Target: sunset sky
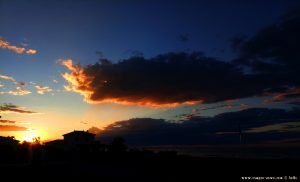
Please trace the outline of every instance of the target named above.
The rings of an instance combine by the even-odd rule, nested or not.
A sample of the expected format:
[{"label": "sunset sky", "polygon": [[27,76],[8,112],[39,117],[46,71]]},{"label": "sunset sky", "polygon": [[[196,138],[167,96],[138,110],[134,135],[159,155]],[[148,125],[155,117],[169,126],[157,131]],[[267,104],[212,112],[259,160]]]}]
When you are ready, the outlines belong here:
[{"label": "sunset sky", "polygon": [[[277,108],[290,109],[299,103],[300,87],[300,80],[295,78],[295,69],[291,70],[293,64],[299,66],[292,61],[287,62],[286,74],[286,78],[276,74],[276,67],[272,69],[265,65],[250,65],[247,61],[260,54],[269,62],[283,55],[262,54],[258,49],[247,49],[252,42],[258,41],[255,37],[259,31],[266,27],[275,25],[282,20],[283,15],[297,5],[297,0],[271,0],[261,1],[257,0],[245,1],[234,0],[218,1],[168,1],[126,0],[122,1],[96,0],[51,0],[47,1],[29,0],[0,0],[0,97],[1,111],[0,136],[15,136],[20,140],[29,140],[33,137],[40,136],[42,140],[62,138],[62,134],[75,130],[87,130],[92,127],[102,128],[117,121],[126,120],[133,118],[160,118],[170,121],[181,121],[190,116],[212,116],[225,112],[238,111],[251,108]],[[247,68],[240,70],[243,65],[251,66],[251,71]],[[238,42],[247,36],[246,41]],[[238,48],[235,52],[233,42]],[[246,45],[239,47],[238,43]]]}]

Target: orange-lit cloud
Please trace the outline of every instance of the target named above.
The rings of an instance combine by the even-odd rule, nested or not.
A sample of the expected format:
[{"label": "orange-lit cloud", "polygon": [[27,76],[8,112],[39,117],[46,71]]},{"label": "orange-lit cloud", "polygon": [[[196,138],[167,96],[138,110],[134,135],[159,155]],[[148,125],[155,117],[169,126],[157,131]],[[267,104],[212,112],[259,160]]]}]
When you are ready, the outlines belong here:
[{"label": "orange-lit cloud", "polygon": [[47,86],[42,86],[36,85],[35,88],[37,89],[37,93],[40,94],[44,94],[48,92],[51,92],[53,90]]},{"label": "orange-lit cloud", "polygon": [[92,126],[94,127],[89,128],[88,131],[88,132],[96,134],[102,131],[100,128],[96,127]]},{"label": "orange-lit cloud", "polygon": [[0,123],[15,123],[17,121],[5,120],[0,119]]},{"label": "orange-lit cloud", "polygon": [[299,98],[300,98],[300,87],[292,87],[290,88],[285,92],[280,93],[272,94],[274,96],[270,99],[268,99],[264,100],[264,103],[269,104],[269,103],[278,102],[284,101],[288,99]]},{"label": "orange-lit cloud", "polygon": [[248,75],[240,68],[232,62],[224,62],[215,58],[207,57],[202,54],[196,52],[192,53],[179,53],[162,54],[151,58],[145,58],[141,56],[128,58],[115,63],[103,58],[98,63],[92,64],[82,67],[78,64],[74,64],[71,59],[61,60],[61,64],[67,67],[70,71],[62,74],[63,78],[69,83],[65,86],[65,90],[77,92],[84,96],[84,100],[89,103],[96,103],[111,102],[123,104],[131,104],[160,107],[174,107],[183,104],[208,103],[214,103],[224,101],[228,103],[233,102],[237,102],[239,99],[244,98],[263,95],[264,91],[269,88],[272,93],[287,84],[286,80],[274,81],[272,77],[259,74]]},{"label": "orange-lit cloud", "polygon": [[37,52],[37,51],[33,49],[30,49],[25,52],[28,54],[36,54]]},{"label": "orange-lit cloud", "polygon": [[1,75],[0,73],[0,79],[11,80],[9,81],[16,82],[16,79],[12,77],[5,75]]},{"label": "orange-lit cloud", "polygon": [[69,73],[66,73],[62,74],[63,78],[69,83],[68,85],[64,87],[67,91],[74,91],[79,93],[83,95],[88,102],[89,98],[93,92],[92,89],[93,91],[92,87],[88,86],[91,84],[93,78],[88,76],[85,74],[83,69],[78,65],[74,64],[72,60],[70,59],[66,59],[68,60],[60,60],[60,63],[65,66],[70,70],[73,72]]},{"label": "orange-lit cloud", "polygon": [[27,108],[11,104],[3,103],[5,104],[0,105],[0,113],[9,113],[24,114],[30,114],[28,115],[35,114],[40,114],[40,113],[32,111],[26,110],[25,109]]},{"label": "orange-lit cloud", "polygon": [[2,39],[0,39],[0,47],[6,49],[16,52],[18,54],[22,54],[26,49],[21,47],[13,46],[15,45],[10,45],[10,43]]},{"label": "orange-lit cloud", "polygon": [[191,105],[194,104],[199,104],[204,102],[202,100],[192,101],[179,102],[165,103],[156,101],[148,100],[136,100],[132,98],[121,99],[117,98],[112,98],[104,99],[99,101],[95,101],[87,98],[85,98],[85,101],[88,103],[94,104],[103,103],[110,103],[108,102],[121,104],[128,105],[136,105],[154,107],[176,107],[183,104]]},{"label": "orange-lit cloud", "polygon": [[26,131],[27,129],[27,128],[19,126],[13,125],[0,125],[0,131],[6,132],[7,131]]},{"label": "orange-lit cloud", "polygon": [[[74,64],[70,58],[66,60],[60,60],[60,63],[68,68],[71,72],[62,73],[63,78],[69,83],[65,86],[65,90],[77,92],[84,96],[84,100],[88,103],[97,103],[110,102],[129,105],[136,105],[156,107],[175,107],[184,104],[196,104],[210,101],[210,99],[215,100],[214,97],[207,95],[205,86],[200,86],[201,80],[199,83],[190,80],[182,75],[177,76],[173,78],[168,72],[176,73],[176,71],[171,63],[165,74],[162,69],[159,77],[155,75],[156,71],[146,67],[147,62],[142,62],[142,69],[148,69],[151,71],[144,71],[130,70],[131,69],[137,69],[130,60],[128,66],[134,68],[126,68],[126,64],[119,63],[113,64],[107,62],[99,64],[89,65],[84,68],[77,64]],[[198,72],[196,72],[195,70],[189,77],[193,76],[195,80]],[[188,66],[192,66],[192,60],[189,64]],[[153,61],[153,67],[157,64]],[[158,63],[162,65],[166,63]],[[169,78],[164,78],[165,75]]]},{"label": "orange-lit cloud", "polygon": [[10,50],[18,54],[23,54],[24,52],[28,54],[36,54],[37,51],[33,49],[30,49],[26,50],[26,48],[22,47],[18,47],[14,45],[11,45],[11,43],[7,41],[5,41],[1,36],[0,38],[0,46],[1,48]]},{"label": "orange-lit cloud", "polygon": [[224,101],[224,102],[229,103],[237,102],[239,100],[235,99],[232,99],[228,100]]},{"label": "orange-lit cloud", "polygon": [[232,105],[226,105],[222,108],[227,109],[231,109],[235,107]]},{"label": "orange-lit cloud", "polygon": [[16,85],[15,90],[5,91],[0,91],[0,94],[6,94],[18,96],[25,95],[27,95],[31,93],[29,90],[25,90],[24,87],[26,84],[26,83],[18,81],[14,78],[10,76],[5,75],[1,75],[0,73],[0,79],[8,80],[12,82],[13,82],[14,85]]}]

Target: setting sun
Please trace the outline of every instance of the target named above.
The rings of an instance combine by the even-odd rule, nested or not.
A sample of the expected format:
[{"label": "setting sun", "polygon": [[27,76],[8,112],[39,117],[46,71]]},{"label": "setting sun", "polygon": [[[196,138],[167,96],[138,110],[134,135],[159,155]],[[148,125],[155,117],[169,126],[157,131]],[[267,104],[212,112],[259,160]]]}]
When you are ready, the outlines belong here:
[{"label": "setting sun", "polygon": [[34,138],[36,138],[40,137],[41,139],[45,138],[45,132],[40,131],[42,130],[31,129],[29,130],[28,130],[24,132],[18,136],[17,137],[18,140],[22,141],[33,142]]}]

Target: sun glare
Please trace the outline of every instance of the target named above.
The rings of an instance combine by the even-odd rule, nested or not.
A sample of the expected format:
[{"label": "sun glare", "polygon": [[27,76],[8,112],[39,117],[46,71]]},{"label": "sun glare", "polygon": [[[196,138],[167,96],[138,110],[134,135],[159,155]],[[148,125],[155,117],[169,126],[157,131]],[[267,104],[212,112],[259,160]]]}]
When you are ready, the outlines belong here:
[{"label": "sun glare", "polygon": [[43,139],[45,134],[42,132],[38,130],[32,129],[25,131],[23,134],[18,137],[18,140],[22,141],[33,142],[34,140],[34,138],[41,137],[39,138]]}]

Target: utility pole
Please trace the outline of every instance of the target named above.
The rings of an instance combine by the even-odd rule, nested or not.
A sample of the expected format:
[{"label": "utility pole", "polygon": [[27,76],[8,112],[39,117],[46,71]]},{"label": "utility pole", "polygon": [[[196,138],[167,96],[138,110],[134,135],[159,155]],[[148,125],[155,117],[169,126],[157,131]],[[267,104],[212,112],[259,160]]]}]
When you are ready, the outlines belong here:
[{"label": "utility pole", "polygon": [[238,157],[241,158],[242,150],[242,131],[240,123],[240,119],[238,122],[238,127],[239,141],[239,152]]}]

